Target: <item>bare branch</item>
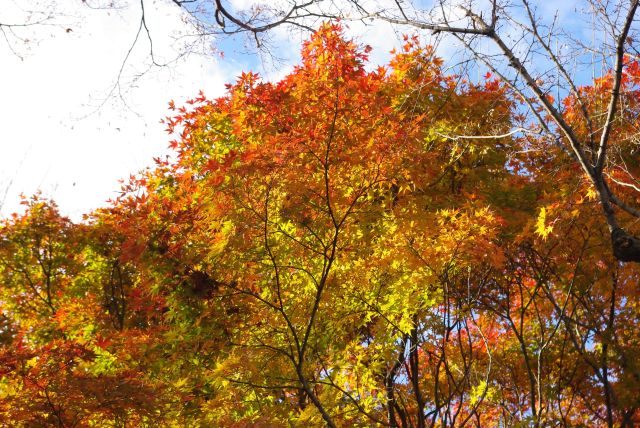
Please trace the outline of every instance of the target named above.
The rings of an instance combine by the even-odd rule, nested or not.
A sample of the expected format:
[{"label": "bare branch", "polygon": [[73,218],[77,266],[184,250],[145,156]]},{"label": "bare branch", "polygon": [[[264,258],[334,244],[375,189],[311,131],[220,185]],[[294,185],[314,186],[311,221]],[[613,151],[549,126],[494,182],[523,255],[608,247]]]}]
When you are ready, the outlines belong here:
[{"label": "bare branch", "polygon": [[610,101],[607,110],[607,115],[603,131],[602,132],[595,167],[596,171],[601,172],[604,165],[609,137],[616,112],[617,104],[620,94],[620,89],[622,78],[622,72],[624,64],[624,46],[637,9],[639,4],[639,0],[632,0],[622,30],[617,39],[616,46],[616,62],[614,68],[614,79]]}]

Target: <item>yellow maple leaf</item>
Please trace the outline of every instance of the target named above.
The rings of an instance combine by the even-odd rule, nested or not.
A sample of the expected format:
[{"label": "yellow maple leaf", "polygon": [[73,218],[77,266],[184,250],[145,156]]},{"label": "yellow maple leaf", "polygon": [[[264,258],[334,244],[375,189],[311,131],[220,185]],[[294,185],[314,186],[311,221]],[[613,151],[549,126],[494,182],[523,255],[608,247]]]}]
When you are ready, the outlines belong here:
[{"label": "yellow maple leaf", "polygon": [[537,219],[536,226],[536,233],[542,237],[545,241],[550,232],[554,229],[552,225],[546,225],[546,210],[543,206],[541,209]]}]

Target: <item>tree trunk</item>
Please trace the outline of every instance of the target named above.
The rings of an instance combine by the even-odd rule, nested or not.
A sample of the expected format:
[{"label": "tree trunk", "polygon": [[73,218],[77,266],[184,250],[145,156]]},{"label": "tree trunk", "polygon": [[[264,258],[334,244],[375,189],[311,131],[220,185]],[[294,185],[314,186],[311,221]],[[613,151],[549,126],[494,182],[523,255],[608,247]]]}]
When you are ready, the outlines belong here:
[{"label": "tree trunk", "polygon": [[614,256],[620,261],[627,262],[640,262],[640,239],[637,238],[631,235],[622,228],[618,227],[611,232],[611,237]]}]

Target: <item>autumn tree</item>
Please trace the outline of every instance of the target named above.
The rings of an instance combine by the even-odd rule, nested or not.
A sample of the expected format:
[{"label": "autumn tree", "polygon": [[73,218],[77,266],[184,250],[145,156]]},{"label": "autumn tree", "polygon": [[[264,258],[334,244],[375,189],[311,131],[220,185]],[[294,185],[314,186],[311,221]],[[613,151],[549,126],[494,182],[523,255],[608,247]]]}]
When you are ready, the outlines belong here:
[{"label": "autumn tree", "polygon": [[[622,270],[600,250],[608,239],[601,221],[588,214],[596,196],[555,142],[509,132],[519,120],[514,94],[490,75],[481,85],[444,73],[434,51],[411,38],[386,68],[365,71],[366,51],[343,39],[336,26],[327,25],[304,46],[303,63],[279,83],[263,83],[256,74],[244,73],[223,98],[209,101],[202,95],[167,119],[168,129],[180,135],[171,145],[177,152],[176,162],[160,161],[156,169],[131,182],[110,214],[121,220],[124,253],[146,279],[142,286],[162,304],[169,334],[158,344],[172,367],[162,373],[168,383],[190,397],[175,413],[212,424],[290,424],[424,426],[514,424],[527,420],[537,426],[552,422],[566,425],[632,423],[638,405],[628,396],[636,371],[625,355],[633,355],[636,344],[625,340],[619,316],[632,323],[638,314],[625,304],[633,293],[634,266]],[[533,148],[546,147],[541,157]]]},{"label": "autumn tree", "polygon": [[[117,199],[76,225],[60,215],[53,203],[38,197],[26,201],[26,211],[5,220],[0,231],[0,369],[0,416],[15,425],[210,426],[390,426],[394,427],[497,426],[633,426],[639,422],[639,400],[637,263],[621,263],[610,250],[611,234],[606,217],[592,214],[602,207],[601,195],[562,142],[553,138],[552,116],[539,113],[549,132],[524,132],[529,123],[518,92],[495,71],[476,81],[447,71],[434,49],[409,36],[387,66],[367,68],[369,48],[346,38],[340,25],[326,23],[303,46],[301,64],[279,82],[264,82],[255,73],[243,73],[221,98],[209,100],[202,93],[183,107],[170,103],[172,115],[165,120],[174,156],[156,160],[156,166],[126,181]],[[636,172],[632,149],[640,67],[628,61],[620,85],[621,109],[611,135],[618,141],[606,171],[622,198],[633,199],[633,188],[619,184]],[[599,96],[616,81],[608,74],[558,100],[563,120],[583,136],[589,128],[581,108],[598,119],[608,100]]]},{"label": "autumn tree", "polygon": [[0,418],[12,426],[85,426],[97,423],[111,423],[115,426],[158,420],[156,397],[149,385],[141,381],[136,366],[114,362],[132,355],[126,347],[108,346],[111,342],[122,343],[123,339],[110,331],[109,315],[114,317],[108,283],[102,277],[113,274],[106,269],[107,260],[94,250],[97,245],[91,241],[88,228],[84,225],[76,225],[60,215],[55,204],[39,196],[24,200],[25,213],[5,219],[0,226],[0,313],[2,317],[2,340],[0,344]]},{"label": "autumn tree", "polygon": [[[601,212],[608,225],[614,254],[621,261],[640,261],[640,243],[633,225],[640,214],[637,202],[637,176],[627,168],[626,160],[633,152],[633,146],[622,142],[634,138],[633,123],[628,121],[632,109],[624,100],[626,94],[634,90],[635,83],[625,85],[626,68],[638,53],[635,21],[638,1],[605,2],[597,0],[586,1],[581,12],[576,5],[575,17],[563,16],[545,4],[528,0],[514,1],[487,0],[483,2],[437,0],[432,7],[406,2],[371,2],[353,1],[341,3],[321,0],[296,1],[270,5],[251,1],[244,10],[217,0],[214,8],[205,7],[199,2],[174,2],[190,13],[201,29],[231,34],[244,33],[254,37],[257,43],[275,27],[310,28],[322,19],[389,23],[406,31],[415,31],[456,40],[478,67],[486,67],[507,85],[517,99],[526,118],[520,125],[525,131],[543,134],[543,139],[555,142],[580,169],[598,197]],[[600,87],[598,108],[594,109],[582,87],[591,84],[586,77],[605,73],[602,81],[592,83]],[[570,20],[576,31],[565,31],[562,19]],[[563,104],[558,101],[568,95],[574,100],[569,104]],[[592,34],[591,40],[575,35],[581,32]],[[630,196],[629,189],[636,190]]]}]

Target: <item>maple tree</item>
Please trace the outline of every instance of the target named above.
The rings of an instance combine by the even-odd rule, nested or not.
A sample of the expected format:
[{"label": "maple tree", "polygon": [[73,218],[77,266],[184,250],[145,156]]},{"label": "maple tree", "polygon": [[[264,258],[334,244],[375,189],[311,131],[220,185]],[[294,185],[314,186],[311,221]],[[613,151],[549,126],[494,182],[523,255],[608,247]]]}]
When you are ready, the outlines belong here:
[{"label": "maple tree", "polygon": [[[596,213],[600,202],[593,186],[562,147],[544,135],[510,131],[525,122],[517,92],[491,74],[476,83],[446,72],[434,49],[409,36],[386,68],[366,69],[369,49],[344,38],[339,25],[324,24],[303,47],[301,64],[279,82],[264,82],[254,73],[243,73],[223,97],[211,101],[201,94],[185,107],[170,106],[174,114],[165,120],[175,155],[124,183],[121,196],[77,225],[60,215],[54,203],[38,196],[25,200],[26,211],[4,220],[0,229],[0,417],[16,426],[416,426],[634,426],[640,419],[638,351],[637,263],[620,263],[610,249],[608,223]],[[617,142],[608,173],[615,184],[637,175],[632,153],[640,68],[631,61],[621,85],[625,114],[612,130]],[[566,99],[563,119],[579,132],[587,132],[581,102],[595,118],[607,107],[598,94],[616,79],[608,74]],[[635,196],[621,183],[614,190],[629,200]]]},{"label": "maple tree", "polygon": [[[620,173],[625,167],[614,159],[618,141],[615,128],[625,117],[624,91],[625,63],[637,56],[637,32],[635,24],[639,2],[590,0],[576,4],[570,18],[562,8],[550,9],[547,2],[536,2],[532,0],[480,1],[437,0],[428,5],[414,2],[298,0],[271,4],[258,1],[235,4],[217,0],[212,8],[200,2],[174,0],[175,4],[188,13],[197,32],[232,34],[242,33],[254,38],[259,48],[267,33],[280,26],[312,30],[318,17],[336,21],[380,22],[411,31],[425,31],[439,42],[444,35],[456,41],[462,50],[478,64],[488,68],[510,88],[528,112],[538,123],[536,128],[527,120],[524,130],[541,133],[567,151],[591,185],[600,203],[601,213],[608,225],[613,250],[618,260],[640,262],[640,239],[628,227],[640,217],[640,210],[636,202],[637,195],[627,199],[629,187],[637,192],[639,187],[634,177]],[[600,71],[611,70],[610,83],[600,86],[601,108],[593,110],[580,87],[584,81],[581,76],[587,73],[595,76],[598,62],[602,64]],[[573,109],[582,124],[568,121],[565,116],[572,113],[567,106],[554,102],[567,95],[574,99]],[[574,28],[565,32],[563,20]],[[580,32],[592,33],[591,40]]]},{"label": "maple tree", "polygon": [[135,367],[115,363],[115,357],[106,350],[105,344],[115,339],[103,312],[108,297],[97,286],[105,274],[106,259],[93,249],[85,225],[75,225],[59,214],[55,204],[38,196],[24,200],[26,212],[5,220],[0,231],[0,272],[2,283],[0,298],[3,321],[3,332],[0,356],[2,375],[0,382],[0,415],[4,422],[17,426],[85,426],[109,419],[122,422],[149,419],[155,414],[150,388],[139,380]]}]

